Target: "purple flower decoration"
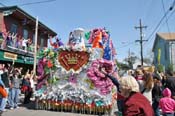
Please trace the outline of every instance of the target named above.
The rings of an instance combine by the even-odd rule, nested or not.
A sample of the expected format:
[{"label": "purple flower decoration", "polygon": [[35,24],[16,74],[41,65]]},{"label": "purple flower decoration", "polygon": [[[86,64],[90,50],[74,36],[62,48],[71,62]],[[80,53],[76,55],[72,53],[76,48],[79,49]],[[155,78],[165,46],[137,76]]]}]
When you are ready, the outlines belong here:
[{"label": "purple flower decoration", "polygon": [[70,74],[72,75],[69,77],[69,82],[76,84],[77,83],[77,79],[74,74]]}]

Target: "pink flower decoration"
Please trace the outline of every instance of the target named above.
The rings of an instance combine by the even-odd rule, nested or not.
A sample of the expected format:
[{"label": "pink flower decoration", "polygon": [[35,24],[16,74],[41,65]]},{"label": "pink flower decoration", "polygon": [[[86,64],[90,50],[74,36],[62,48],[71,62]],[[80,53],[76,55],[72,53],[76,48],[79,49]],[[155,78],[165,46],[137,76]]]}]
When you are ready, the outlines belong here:
[{"label": "pink flower decoration", "polygon": [[107,66],[108,70],[107,68],[108,73],[112,72],[113,66],[112,62],[110,61],[108,61],[104,59],[99,59],[101,60],[96,60],[92,62],[91,66],[87,71],[87,75],[92,82],[95,86],[95,87],[99,89],[101,94],[104,95],[109,94],[112,89],[113,84],[110,79],[106,78],[104,74],[102,73],[101,73],[100,69],[103,68],[107,69],[106,68]]}]

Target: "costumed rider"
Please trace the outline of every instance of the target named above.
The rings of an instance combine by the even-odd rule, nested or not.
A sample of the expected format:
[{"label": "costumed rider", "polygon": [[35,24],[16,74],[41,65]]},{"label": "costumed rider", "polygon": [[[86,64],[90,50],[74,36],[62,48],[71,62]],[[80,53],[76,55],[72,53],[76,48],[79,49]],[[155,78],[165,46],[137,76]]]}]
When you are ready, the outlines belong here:
[{"label": "costumed rider", "polygon": [[61,41],[61,39],[57,37],[55,37],[55,42],[52,41],[52,38],[54,37],[50,36],[49,37],[49,42],[51,46],[52,46],[55,51],[57,51],[59,47],[64,45]]}]

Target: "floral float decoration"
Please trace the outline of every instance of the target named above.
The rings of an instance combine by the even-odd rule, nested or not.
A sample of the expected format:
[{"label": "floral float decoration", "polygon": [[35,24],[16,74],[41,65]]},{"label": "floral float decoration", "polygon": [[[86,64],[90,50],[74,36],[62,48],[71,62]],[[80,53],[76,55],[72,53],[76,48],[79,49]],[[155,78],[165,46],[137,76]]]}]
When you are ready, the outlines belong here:
[{"label": "floral float decoration", "polygon": [[[99,71],[104,68],[108,73],[112,73],[114,68],[113,58],[114,56],[112,49],[115,49],[112,46],[110,37],[109,32],[104,28],[100,28],[94,29],[88,32],[81,28],[78,28],[70,32],[69,37],[68,43],[63,46],[59,46],[56,51],[55,48],[46,48],[40,51],[38,55],[39,59],[37,73],[38,71],[38,78],[37,91],[34,93],[36,98],[36,109],[49,110],[64,111],[81,113],[96,114],[110,114],[113,107],[112,95],[113,83]],[[91,46],[85,46],[85,37],[88,42]]]},{"label": "floral float decoration", "polygon": [[[100,93],[103,95],[109,94],[111,92],[113,85],[113,84],[109,78],[106,78],[104,74],[100,72],[102,71],[99,71],[103,68],[105,68],[106,72],[107,70],[109,74],[110,73],[112,72],[112,62],[102,59],[98,59],[98,60],[93,61],[90,68],[87,70],[87,74],[88,76],[95,86],[95,87],[100,89]],[[106,69],[109,67],[111,69]]]}]

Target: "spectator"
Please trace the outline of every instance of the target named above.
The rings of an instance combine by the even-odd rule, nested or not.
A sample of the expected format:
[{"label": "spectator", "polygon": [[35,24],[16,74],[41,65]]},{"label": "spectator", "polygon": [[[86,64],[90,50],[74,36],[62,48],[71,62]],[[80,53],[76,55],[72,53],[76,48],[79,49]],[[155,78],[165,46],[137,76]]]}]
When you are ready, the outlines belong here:
[{"label": "spectator", "polygon": [[8,95],[5,89],[5,86],[3,80],[2,82],[2,77],[1,76],[4,72],[3,73],[4,65],[2,64],[0,64],[0,91],[1,99],[0,108],[0,112],[6,111],[5,110],[6,103],[7,101],[7,97]]},{"label": "spectator", "polygon": [[19,78],[18,79],[19,73],[16,69],[11,79],[11,92],[10,105],[10,109],[18,108],[19,95],[20,91],[20,84],[21,82]]},{"label": "spectator", "polygon": [[19,49],[23,49],[22,48],[23,39],[21,35],[19,35],[17,39],[17,45]]},{"label": "spectator", "polygon": [[[135,78],[131,76],[125,76],[120,78],[119,83],[116,78],[111,78],[111,76],[106,76],[109,77],[116,86],[120,85],[119,86],[119,90],[121,91],[121,95],[125,97],[124,105],[123,108],[124,108],[123,115],[126,116],[154,116],[154,112],[149,102],[146,97],[142,95],[139,91],[139,86]],[[105,75],[107,75],[106,71],[102,70]]]},{"label": "spectator", "polygon": [[1,46],[2,49],[5,49],[6,47],[6,42],[7,44],[6,38],[7,40],[8,33],[4,32],[2,33],[3,37],[3,40]]},{"label": "spectator", "polygon": [[[1,76],[3,82],[5,86],[5,91],[6,89],[7,94],[9,94],[10,83],[8,71],[8,67],[6,65],[4,68],[4,72]],[[3,106],[6,106],[7,102],[9,103],[9,96],[6,101],[8,101],[3,104],[5,105]],[[6,107],[4,107],[4,108],[5,108]]]},{"label": "spectator", "polygon": [[13,42],[12,37],[12,35],[9,31],[6,39],[6,44],[7,48],[8,46],[12,46]]},{"label": "spectator", "polygon": [[159,105],[159,101],[162,95],[162,87],[161,78],[159,77],[160,76],[154,73],[153,76],[154,82],[154,86],[152,90],[152,97],[153,101],[152,106],[155,113],[155,116],[160,116]]},{"label": "spectator", "polygon": [[29,74],[25,75],[25,76],[22,83],[22,91],[24,92],[25,96],[24,100],[24,104],[28,104],[30,102],[31,92],[31,87],[30,78],[30,74]]},{"label": "spectator", "polygon": [[170,89],[166,88],[163,90],[163,95],[164,97],[160,99],[159,104],[159,106],[162,110],[163,116],[174,116],[175,106],[175,100],[171,98],[171,93]]},{"label": "spectator", "polygon": [[144,74],[144,78],[143,87],[144,87],[141,91],[141,92],[149,101],[151,105],[152,103],[152,90],[154,85],[153,76],[152,78],[152,73],[148,73],[148,72]]},{"label": "spectator", "polygon": [[30,38],[28,38],[26,43],[27,49],[27,51],[31,51],[32,39]]},{"label": "spectator", "polygon": [[167,88],[169,88],[172,94],[172,98],[175,99],[175,77],[174,72],[170,71],[168,71],[167,74],[167,78],[165,82],[166,83],[165,86]]},{"label": "spectator", "polygon": [[0,84],[0,94],[1,98],[0,111],[0,116],[5,110],[6,102],[8,94],[7,93],[3,85]]},{"label": "spectator", "polygon": [[22,49],[26,51],[27,49],[27,41],[29,40],[25,39],[24,40],[24,36],[21,41],[22,41]]},{"label": "spectator", "polygon": [[140,92],[141,91],[144,89],[144,76],[142,75],[144,75],[141,69],[137,69],[135,72],[135,78],[139,85]]},{"label": "spectator", "polygon": [[17,48],[17,33],[15,34],[13,33],[12,35],[13,47]]},{"label": "spectator", "polygon": [[122,77],[119,81],[120,85],[121,93],[125,98],[126,96],[126,99],[124,103],[124,110],[123,115],[126,116],[137,116],[135,115],[144,116],[154,116],[154,113],[152,108],[149,102],[139,91],[139,86],[137,82],[134,77],[130,76],[125,76],[127,77]]}]

